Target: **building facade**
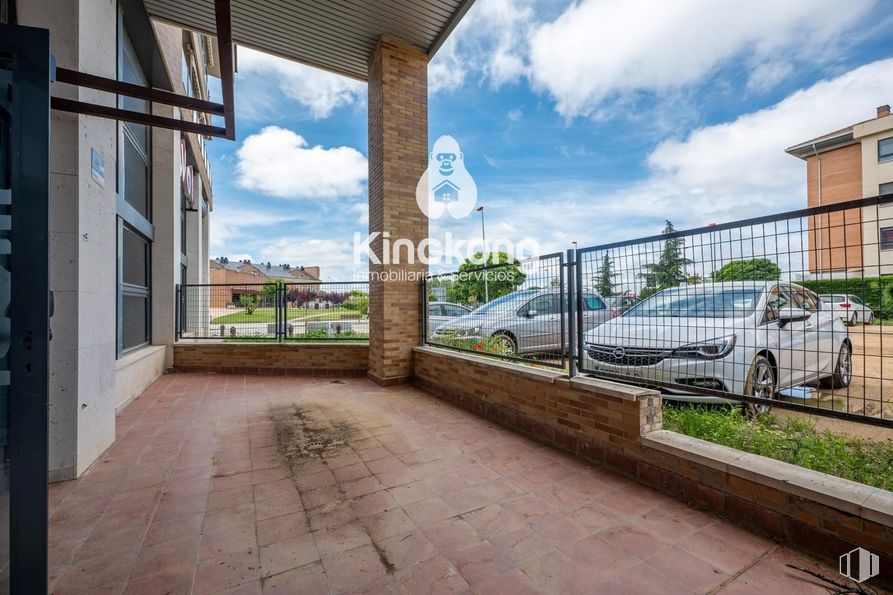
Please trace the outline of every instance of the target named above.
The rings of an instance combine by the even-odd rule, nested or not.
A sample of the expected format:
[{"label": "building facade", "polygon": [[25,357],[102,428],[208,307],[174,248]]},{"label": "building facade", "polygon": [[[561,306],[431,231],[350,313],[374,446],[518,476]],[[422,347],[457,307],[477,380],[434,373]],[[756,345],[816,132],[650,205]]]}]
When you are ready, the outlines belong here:
[{"label": "building facade", "polygon": [[[50,280],[55,306],[51,321],[49,409],[50,440],[49,453],[50,479],[55,481],[79,477],[116,438],[116,414],[167,369],[172,361],[176,284],[186,282],[209,282],[208,250],[210,216],[213,206],[210,171],[205,153],[206,138],[193,134],[59,111],[51,111]],[[209,38],[149,20],[140,4],[129,0],[32,0],[18,5],[19,24],[49,29],[51,50],[59,67],[207,99],[207,77],[214,67]],[[54,96],[182,119],[205,118],[187,110],[159,106],[147,101],[56,83],[51,90]]]},{"label": "building facade", "polygon": [[[807,169],[807,203],[811,208],[893,193],[893,118],[889,105],[877,108],[876,117],[788,148],[786,152],[806,161]],[[865,276],[893,274],[893,205],[888,204],[815,215],[809,219],[808,246],[809,271],[813,275],[821,277],[855,274]]]},{"label": "building facade", "polygon": [[259,285],[271,281],[291,284],[320,285],[320,266],[309,266],[273,265],[269,262],[265,263],[253,263],[247,260],[231,262],[226,258],[218,258],[209,261],[211,285],[222,287],[212,287],[208,299],[211,308],[224,308],[237,306],[241,295],[249,294],[258,295],[261,289]]}]

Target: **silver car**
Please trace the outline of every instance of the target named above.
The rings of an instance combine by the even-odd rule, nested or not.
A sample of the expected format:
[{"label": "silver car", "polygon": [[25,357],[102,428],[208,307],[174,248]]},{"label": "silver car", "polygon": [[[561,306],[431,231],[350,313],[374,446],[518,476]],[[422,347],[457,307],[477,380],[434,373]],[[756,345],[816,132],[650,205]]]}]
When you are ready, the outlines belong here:
[{"label": "silver car", "polygon": [[874,315],[870,306],[863,301],[857,296],[849,294],[822,294],[819,297],[823,303],[827,304],[831,310],[838,314],[841,319],[849,325],[854,325],[860,322],[869,325],[874,324]]},{"label": "silver car", "polygon": [[[567,297],[557,289],[531,289],[516,291],[496,299],[478,308],[467,315],[440,325],[433,331],[433,341],[438,342],[470,343],[472,348],[485,350],[507,355],[562,351],[562,334],[567,342]],[[611,318],[611,311],[602,298],[594,293],[584,293],[582,323],[584,333]],[[564,332],[562,333],[562,310],[564,310]]]},{"label": "silver car", "polygon": [[441,302],[429,302],[428,307],[428,321],[427,325],[429,337],[434,329],[440,325],[462,316],[469,314],[472,310],[465,306],[448,302]]}]

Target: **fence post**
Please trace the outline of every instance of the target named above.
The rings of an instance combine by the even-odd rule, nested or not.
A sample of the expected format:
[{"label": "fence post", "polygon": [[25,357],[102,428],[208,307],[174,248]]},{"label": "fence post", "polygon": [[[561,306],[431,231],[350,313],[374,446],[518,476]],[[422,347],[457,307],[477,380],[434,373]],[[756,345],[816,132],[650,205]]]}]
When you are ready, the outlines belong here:
[{"label": "fence post", "polygon": [[[567,299],[562,301],[567,303],[568,319],[566,339],[566,344],[562,344],[562,350],[566,350],[568,357],[568,378],[575,377],[577,368],[575,343],[576,343],[577,308],[576,269],[575,251],[569,248],[567,251],[566,273],[567,285]],[[564,327],[562,329],[562,336],[565,332]]]},{"label": "fence post", "polygon": [[428,321],[428,302],[427,277],[423,277],[420,282],[420,288],[421,294],[420,298],[421,310],[421,345],[427,345]]},{"label": "fence post", "polygon": [[287,313],[287,299],[284,283],[276,283],[276,296],[275,300],[276,306],[276,334],[277,342],[282,343],[284,338]]},{"label": "fence post", "polygon": [[183,310],[181,302],[182,298],[181,288],[181,284],[175,284],[175,341],[179,341],[182,336],[182,322],[181,318]]}]

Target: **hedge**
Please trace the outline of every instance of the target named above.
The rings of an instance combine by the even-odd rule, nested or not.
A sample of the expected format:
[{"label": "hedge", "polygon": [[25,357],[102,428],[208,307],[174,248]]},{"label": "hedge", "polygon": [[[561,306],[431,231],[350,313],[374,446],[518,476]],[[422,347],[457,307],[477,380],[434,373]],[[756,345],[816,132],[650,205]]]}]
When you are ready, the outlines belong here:
[{"label": "hedge", "polygon": [[869,305],[878,319],[893,319],[893,274],[888,276],[851,279],[800,280],[794,282],[820,294],[847,294],[856,296]]}]

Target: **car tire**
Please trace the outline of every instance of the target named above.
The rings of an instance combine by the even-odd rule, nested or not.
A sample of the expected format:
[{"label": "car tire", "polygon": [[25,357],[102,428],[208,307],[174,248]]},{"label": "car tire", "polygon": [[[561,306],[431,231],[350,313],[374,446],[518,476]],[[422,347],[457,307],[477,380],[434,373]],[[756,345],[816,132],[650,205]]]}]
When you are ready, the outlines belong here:
[{"label": "car tire", "polygon": [[[757,355],[752,362],[745,385],[744,395],[774,399],[777,393],[777,382],[775,370],[768,358],[762,355]],[[753,403],[745,403],[744,412],[748,417],[754,417],[767,412],[772,408],[768,405]]]},{"label": "car tire", "polygon": [[498,355],[513,356],[511,357],[517,356],[517,344],[514,338],[509,333],[499,332],[492,335],[490,340],[492,345],[498,348]]},{"label": "car tire", "polygon": [[865,324],[869,326],[874,324],[874,317],[873,313],[871,313],[865,323]]},{"label": "car tire", "polygon": [[853,316],[850,323],[850,326],[854,326],[859,323],[859,319],[858,312],[854,312]]},{"label": "car tire", "polygon": [[841,345],[833,374],[821,380],[821,385],[826,388],[835,389],[845,388],[849,386],[852,378],[852,351],[848,343],[844,341]]}]

